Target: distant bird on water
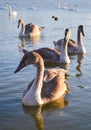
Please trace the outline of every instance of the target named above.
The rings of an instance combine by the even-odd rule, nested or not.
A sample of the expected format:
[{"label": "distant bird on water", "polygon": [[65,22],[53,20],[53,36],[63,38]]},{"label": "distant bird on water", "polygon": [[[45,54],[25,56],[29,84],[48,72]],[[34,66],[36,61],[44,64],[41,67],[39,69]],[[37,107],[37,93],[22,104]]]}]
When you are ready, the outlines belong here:
[{"label": "distant bird on water", "polygon": [[40,36],[41,32],[42,29],[43,31],[44,27],[40,27],[37,25],[33,23],[30,23],[25,25],[23,20],[21,19],[19,19],[18,22],[18,27],[17,25],[18,29],[21,24],[21,30],[19,34],[19,37],[28,37],[32,38],[35,37]]},{"label": "distant bird on water", "polygon": [[58,17],[54,16],[51,17],[56,21],[58,20]]},{"label": "distant bird on water", "polygon": [[10,4],[9,9],[9,16],[17,16],[17,11],[14,11],[11,6]]},{"label": "distant bird on water", "polygon": [[[79,25],[78,27],[77,34],[77,41],[72,40],[74,39],[69,39],[68,46],[68,53],[76,54],[83,53],[85,54],[86,52],[86,50],[82,40],[82,36],[85,36],[84,31],[84,26],[83,25]],[[62,43],[62,39],[58,39],[60,40],[54,42],[54,45],[56,49],[60,51],[61,46],[63,46]]]}]

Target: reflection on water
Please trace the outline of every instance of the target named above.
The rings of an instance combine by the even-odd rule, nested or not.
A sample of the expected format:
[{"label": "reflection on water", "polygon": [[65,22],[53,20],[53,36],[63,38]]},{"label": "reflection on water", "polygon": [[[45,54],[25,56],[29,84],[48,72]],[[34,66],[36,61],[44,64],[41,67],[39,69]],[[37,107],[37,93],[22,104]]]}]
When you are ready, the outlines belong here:
[{"label": "reflection on water", "polygon": [[38,44],[40,39],[40,36],[37,36],[33,38],[30,38],[30,40],[32,43],[33,44]]},{"label": "reflection on water", "polygon": [[22,51],[23,48],[26,48],[27,42],[29,46],[29,43],[34,44],[38,44],[40,39],[40,37],[31,38],[27,38],[23,37],[18,39],[22,40],[21,41],[19,48],[19,51]]},{"label": "reflection on water", "polygon": [[77,69],[79,73],[76,74],[77,79],[78,78],[82,76],[81,65],[82,65],[82,61],[85,56],[85,54],[78,54],[77,57],[77,61],[78,65],[76,67],[76,71]]},{"label": "reflection on water", "polygon": [[25,47],[27,41],[28,43],[28,41],[31,42],[33,44],[38,44],[40,39],[40,36],[37,36],[33,38],[24,38],[26,37],[19,38],[21,41],[21,47]]},{"label": "reflection on water", "polygon": [[42,113],[45,112],[45,113],[49,111],[50,112],[57,110],[55,109],[60,109],[68,105],[68,101],[64,99],[64,96],[55,101],[48,104],[43,105],[39,106],[29,107],[23,106],[23,108],[24,112],[33,117],[35,122],[35,126],[36,126],[38,130],[44,130],[44,119]]},{"label": "reflection on water", "polygon": [[26,43],[26,42],[24,37],[18,39],[22,40],[21,41],[21,46],[19,47],[24,48]]}]

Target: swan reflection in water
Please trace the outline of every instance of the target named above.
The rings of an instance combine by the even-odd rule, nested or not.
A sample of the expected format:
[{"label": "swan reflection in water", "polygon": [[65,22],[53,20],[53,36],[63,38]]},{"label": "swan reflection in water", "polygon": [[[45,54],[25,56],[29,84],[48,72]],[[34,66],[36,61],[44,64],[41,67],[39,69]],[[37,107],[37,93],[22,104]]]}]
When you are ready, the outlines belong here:
[{"label": "swan reflection in water", "polygon": [[68,101],[65,99],[63,98],[65,97],[62,97],[60,98],[55,101],[48,104],[39,106],[29,107],[23,106],[23,109],[25,113],[33,117],[35,122],[35,128],[36,126],[38,130],[44,130],[44,119],[42,113],[45,112],[45,113],[48,112],[52,112],[58,109],[60,109],[61,112],[61,109],[68,105]]},{"label": "swan reflection in water", "polygon": [[82,60],[85,58],[85,54],[78,54],[77,56],[77,60],[78,66],[77,64],[76,69],[79,73],[76,74],[77,79],[78,78],[82,76],[81,66],[82,64]]},{"label": "swan reflection in water", "polygon": [[41,37],[37,36],[33,38],[24,38],[26,37],[19,38],[21,41],[21,46],[20,47],[24,48],[27,42],[30,43],[34,44],[38,44],[40,40],[40,38]]}]

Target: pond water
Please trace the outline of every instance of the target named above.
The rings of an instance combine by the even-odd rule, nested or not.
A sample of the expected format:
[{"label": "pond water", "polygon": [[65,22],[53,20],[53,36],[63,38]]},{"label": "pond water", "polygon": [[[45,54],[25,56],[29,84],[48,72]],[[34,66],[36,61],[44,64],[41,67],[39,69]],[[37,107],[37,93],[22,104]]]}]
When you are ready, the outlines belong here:
[{"label": "pond water", "polygon": [[[51,0],[47,1],[43,0],[21,0],[7,0],[9,1],[4,0],[0,0],[0,130],[31,130],[53,130],[57,129],[61,130],[90,130],[91,128],[91,75],[90,69],[91,67],[91,58],[90,60],[91,52],[91,1],[89,0],[85,1],[81,0],[67,0],[61,1],[62,9],[59,5],[59,0]],[[44,106],[36,107],[22,107],[21,100],[22,94],[24,90],[36,74],[36,68],[33,66],[29,66],[25,68],[20,72],[14,75],[14,72],[18,65],[23,55],[19,48],[24,45],[27,50],[32,50],[43,47],[47,47],[54,48],[53,40],[58,40],[64,37],[64,29],[70,27],[72,31],[71,38],[77,41],[77,28],[81,23],[84,27],[85,33],[85,37],[83,37],[83,41],[87,52],[84,58],[79,55],[71,56],[71,63],[66,68],[69,72],[68,78],[66,80],[67,84],[70,88],[70,92],[66,95],[64,99],[58,101]],[[24,20],[26,24],[30,22],[34,22],[40,26],[45,26],[45,29],[42,31],[40,39],[31,40],[29,39],[25,39],[24,38],[22,42],[18,37],[20,29],[17,29],[17,24],[20,17]],[[17,11],[17,17],[9,17],[9,11],[6,7],[6,2],[11,5],[13,9]],[[59,20],[55,21],[51,16],[57,16]],[[77,11],[74,11],[74,5],[78,5]],[[59,65],[58,68],[63,67],[63,68],[66,66]],[[69,4],[68,9],[64,7],[68,4]],[[36,9],[33,8],[35,3]]]}]

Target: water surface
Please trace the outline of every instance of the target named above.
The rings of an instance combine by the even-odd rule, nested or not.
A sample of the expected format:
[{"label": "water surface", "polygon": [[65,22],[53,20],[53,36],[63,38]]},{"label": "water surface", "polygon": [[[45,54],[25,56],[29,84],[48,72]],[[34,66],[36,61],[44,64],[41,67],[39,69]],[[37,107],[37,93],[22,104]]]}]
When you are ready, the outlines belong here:
[{"label": "water surface", "polygon": [[[19,129],[26,130],[53,130],[57,129],[61,130],[90,130],[91,128],[91,77],[90,75],[91,61],[90,59],[91,55],[91,1],[89,0],[85,1],[81,0],[69,1],[68,0],[62,1],[61,0],[62,4],[67,3],[70,5],[69,10],[65,9],[58,8],[59,1],[53,0],[46,1],[44,0],[29,1],[23,0],[8,0],[8,3],[13,5],[13,9],[17,11],[18,13],[17,17],[9,17],[8,12],[4,7],[5,7],[7,0],[1,0],[0,3],[0,130],[21,130]],[[69,27],[72,29],[72,33],[71,38],[75,40],[77,39],[77,28],[80,24],[84,25],[85,33],[85,37],[83,37],[83,41],[87,52],[85,58],[76,55],[71,57],[71,62],[69,66],[66,66],[69,71],[69,75],[66,81],[70,89],[70,93],[65,96],[65,99],[59,100],[55,103],[45,106],[28,108],[27,107],[23,107],[21,103],[21,99],[23,91],[36,74],[36,68],[33,66],[29,66],[25,68],[20,72],[14,75],[14,72],[20,61],[23,55],[19,48],[20,46],[24,45],[26,49],[31,50],[42,47],[50,47],[54,49],[53,40],[57,40],[64,37],[64,30]],[[27,39],[19,40],[18,36],[20,29],[17,29],[17,23],[19,18],[24,19],[25,23],[34,22],[40,26],[45,26],[45,28],[42,32],[40,39],[33,40]],[[78,4],[78,11],[76,12],[72,10],[75,4]],[[58,21],[53,20],[51,16],[58,16]],[[36,5],[36,10],[31,9],[35,1]],[[61,65],[57,68],[66,67]]]}]

